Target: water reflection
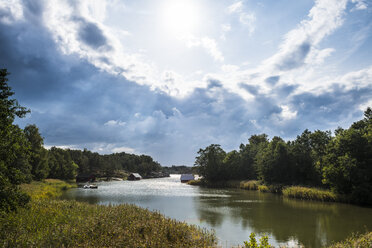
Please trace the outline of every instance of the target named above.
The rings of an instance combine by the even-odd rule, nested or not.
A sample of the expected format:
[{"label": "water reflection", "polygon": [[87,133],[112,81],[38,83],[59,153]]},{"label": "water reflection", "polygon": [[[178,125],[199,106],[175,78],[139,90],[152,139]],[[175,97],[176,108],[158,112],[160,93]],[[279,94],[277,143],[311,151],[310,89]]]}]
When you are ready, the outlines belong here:
[{"label": "water reflection", "polygon": [[74,189],[67,192],[63,197],[96,204],[119,204],[126,203],[135,204],[151,210],[157,210],[169,217],[215,230],[223,245],[229,246],[241,244],[248,239],[251,232],[261,234],[265,233],[269,235],[271,244],[295,244],[299,242],[309,247],[321,247],[333,241],[342,240],[353,232],[364,232],[366,227],[372,230],[372,209],[343,204],[332,204],[284,199],[278,195],[234,189],[208,189],[179,183],[179,176],[172,176],[172,178],[144,180],[136,182],[110,182],[100,183],[97,190]]}]

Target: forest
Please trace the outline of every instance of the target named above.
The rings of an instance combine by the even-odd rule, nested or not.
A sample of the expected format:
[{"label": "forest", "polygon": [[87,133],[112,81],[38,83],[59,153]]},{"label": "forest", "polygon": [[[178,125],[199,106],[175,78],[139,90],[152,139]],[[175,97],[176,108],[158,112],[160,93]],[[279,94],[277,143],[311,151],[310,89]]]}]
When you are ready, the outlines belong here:
[{"label": "forest", "polygon": [[195,167],[199,174],[203,176],[204,180],[212,183],[221,181],[250,179],[251,180],[259,180],[266,185],[288,186],[297,185],[329,189],[338,194],[345,196],[353,203],[372,205],[372,109],[367,107],[363,119],[355,122],[347,129],[337,128],[334,132],[317,130],[313,132],[305,130],[292,141],[286,141],[276,135],[270,141],[267,134],[252,135],[249,139],[247,144],[241,144],[238,150],[226,152],[217,144],[212,144],[204,149],[200,149],[196,158]]}]

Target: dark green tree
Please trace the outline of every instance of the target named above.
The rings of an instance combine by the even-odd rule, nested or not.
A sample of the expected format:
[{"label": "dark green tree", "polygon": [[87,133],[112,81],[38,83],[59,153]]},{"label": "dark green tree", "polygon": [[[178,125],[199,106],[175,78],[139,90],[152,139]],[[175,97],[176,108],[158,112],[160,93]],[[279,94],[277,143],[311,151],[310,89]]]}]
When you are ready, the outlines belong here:
[{"label": "dark green tree", "polygon": [[28,160],[29,144],[26,139],[24,133],[18,126],[13,124],[16,117],[22,118],[30,111],[18,104],[17,100],[10,98],[14,95],[7,83],[8,79],[7,80],[8,73],[6,69],[0,69],[0,212],[5,212],[14,210],[19,206],[23,206],[29,201],[29,197],[19,191],[18,185],[31,179],[30,167]]},{"label": "dark green tree", "polygon": [[279,137],[275,136],[269,144],[257,154],[257,159],[258,173],[259,179],[263,180],[266,184],[291,184],[293,180],[293,170],[292,161],[288,147],[288,144],[284,142],[284,140]]},{"label": "dark green tree", "polygon": [[43,146],[43,138],[42,138],[36,125],[27,125],[24,130],[26,137],[29,142],[31,146],[30,153],[30,163],[32,168],[31,171],[34,180],[40,180],[45,179],[48,175],[49,171],[48,160],[48,152]]},{"label": "dark green tree", "polygon": [[200,149],[196,158],[195,165],[199,174],[204,177],[204,179],[211,182],[225,179],[225,175],[226,171],[223,165],[224,165],[223,161],[226,155],[225,151],[217,144],[212,144],[204,149]]},{"label": "dark green tree", "polygon": [[355,202],[367,204],[372,204],[372,112],[370,107],[365,112],[365,117],[363,120],[353,123],[349,129],[343,130],[338,130],[336,136],[329,144],[327,148],[326,153],[323,157],[323,182],[328,185],[337,192],[343,194],[351,195],[353,201]]}]

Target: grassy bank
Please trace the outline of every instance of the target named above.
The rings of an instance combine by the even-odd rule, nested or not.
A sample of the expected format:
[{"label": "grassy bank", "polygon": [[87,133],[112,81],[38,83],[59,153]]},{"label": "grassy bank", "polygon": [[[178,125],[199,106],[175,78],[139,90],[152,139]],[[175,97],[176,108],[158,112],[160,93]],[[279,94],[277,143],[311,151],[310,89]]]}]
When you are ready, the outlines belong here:
[{"label": "grassy bank", "polygon": [[214,244],[215,236],[205,230],[176,221],[165,217],[159,213],[153,212],[131,205],[107,206],[93,205],[71,201],[49,200],[33,200],[29,209],[22,209],[16,213],[9,214],[2,222],[0,229],[0,247],[115,247],[206,247]]},{"label": "grassy bank", "polygon": [[368,233],[361,235],[355,235],[349,238],[344,241],[339,242],[332,245],[327,248],[371,248],[372,246],[372,232],[368,232]]},{"label": "grassy bank", "polygon": [[23,184],[20,186],[21,190],[31,196],[31,199],[46,199],[55,198],[61,196],[64,190],[65,191],[71,188],[76,187],[76,184],[73,182],[68,182],[56,179],[46,179],[42,181],[34,181],[29,184]]},{"label": "grassy bank", "polygon": [[15,212],[10,213],[0,220],[0,247],[128,247],[209,247],[215,245],[216,238],[214,234],[204,229],[164,217],[161,213],[154,212],[131,205],[107,206],[93,205],[71,201],[65,201],[53,199],[61,194],[65,190],[74,185],[58,180],[44,180],[46,181],[22,185],[22,190],[31,195],[32,200],[28,208],[22,208]]}]

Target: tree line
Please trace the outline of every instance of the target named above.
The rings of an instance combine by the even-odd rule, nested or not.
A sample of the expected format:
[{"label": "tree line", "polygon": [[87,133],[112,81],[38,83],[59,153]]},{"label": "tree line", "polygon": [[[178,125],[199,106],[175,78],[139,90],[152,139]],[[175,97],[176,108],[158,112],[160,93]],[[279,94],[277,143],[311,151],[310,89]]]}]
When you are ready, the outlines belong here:
[{"label": "tree line", "polygon": [[285,141],[280,137],[276,136],[269,140],[267,134],[252,135],[249,139],[247,144],[241,144],[238,151],[225,152],[219,144],[213,144],[199,151],[195,161],[195,168],[205,181],[214,182],[228,180],[240,180],[245,179],[258,180],[267,185],[298,185],[330,189],[335,192],[347,196],[354,202],[362,204],[372,204],[372,109],[367,107],[363,119],[353,123],[348,129],[337,128],[332,136],[332,131],[323,131],[317,130],[313,132],[306,130],[293,141]]},{"label": "tree line", "polygon": [[24,118],[30,110],[18,104],[17,100],[12,98],[14,93],[9,86],[7,77],[9,74],[6,69],[0,69],[0,214],[9,211],[14,210],[19,206],[25,205],[29,201],[29,197],[19,191],[18,185],[31,182],[33,180],[41,180],[47,178],[64,179],[74,179],[78,173],[87,174],[94,174],[97,176],[113,176],[120,172],[137,172],[145,176],[152,172],[161,170],[161,165],[149,156],[123,153],[116,153],[108,155],[103,155],[83,149],[83,151],[79,150],[63,149],[55,147],[48,149],[44,149],[44,141],[36,125],[28,125],[23,129],[14,123],[15,118]]}]

